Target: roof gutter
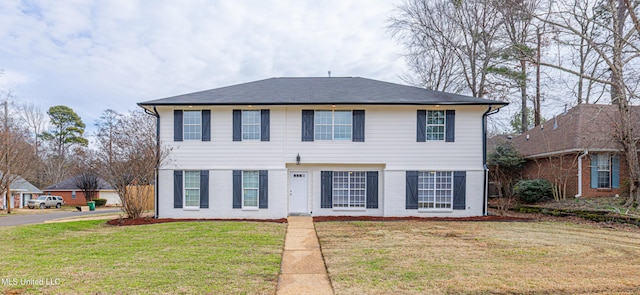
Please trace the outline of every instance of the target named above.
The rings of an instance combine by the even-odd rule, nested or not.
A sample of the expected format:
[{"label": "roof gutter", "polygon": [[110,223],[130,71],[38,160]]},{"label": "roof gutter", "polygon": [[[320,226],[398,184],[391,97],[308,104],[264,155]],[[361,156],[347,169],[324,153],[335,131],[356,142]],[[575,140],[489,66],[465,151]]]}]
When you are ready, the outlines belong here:
[{"label": "roof gutter", "polygon": [[585,149],[582,155],[578,156],[578,172],[577,176],[578,178],[578,184],[577,191],[578,193],[573,197],[577,198],[582,197],[582,170],[583,164],[582,166],[582,161],[585,156],[589,154],[589,151]]},{"label": "roof gutter", "polygon": [[482,142],[483,150],[482,148],[483,168],[484,177],[483,188],[483,216],[488,216],[488,176],[487,153],[487,117],[491,115],[495,114],[499,112],[500,108],[493,109],[493,105],[489,105],[488,109],[483,113],[482,118]]},{"label": "roof gutter", "polygon": [[159,218],[159,198],[158,200],[159,195],[158,191],[159,171],[159,164],[160,159],[158,156],[160,152],[160,118],[159,114],[155,105],[152,106],[152,111],[144,107],[145,113],[156,117],[156,156],[155,171],[154,194],[155,203],[154,210],[154,218]]}]

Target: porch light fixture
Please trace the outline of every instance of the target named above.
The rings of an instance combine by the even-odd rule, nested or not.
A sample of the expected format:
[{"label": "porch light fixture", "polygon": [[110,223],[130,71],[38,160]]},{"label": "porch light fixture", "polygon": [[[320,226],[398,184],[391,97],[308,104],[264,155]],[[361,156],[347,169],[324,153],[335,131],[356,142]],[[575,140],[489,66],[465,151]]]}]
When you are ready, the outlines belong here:
[{"label": "porch light fixture", "polygon": [[300,165],[301,158],[299,154],[299,152],[296,157],[296,165]]}]

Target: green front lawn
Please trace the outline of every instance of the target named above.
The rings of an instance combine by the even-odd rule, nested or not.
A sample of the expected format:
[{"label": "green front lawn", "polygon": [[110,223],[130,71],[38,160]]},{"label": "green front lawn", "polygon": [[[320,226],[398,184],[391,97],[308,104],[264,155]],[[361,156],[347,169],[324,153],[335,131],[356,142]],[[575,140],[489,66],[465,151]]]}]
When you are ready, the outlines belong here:
[{"label": "green front lawn", "polygon": [[287,224],[239,222],[185,222],[123,227],[106,226],[104,221],[80,221],[76,222],[8,227],[0,227],[0,248],[2,252],[0,262],[0,292],[8,293],[15,291],[27,293],[76,294],[154,294],[201,294],[205,293],[244,294],[271,294],[275,292]]}]

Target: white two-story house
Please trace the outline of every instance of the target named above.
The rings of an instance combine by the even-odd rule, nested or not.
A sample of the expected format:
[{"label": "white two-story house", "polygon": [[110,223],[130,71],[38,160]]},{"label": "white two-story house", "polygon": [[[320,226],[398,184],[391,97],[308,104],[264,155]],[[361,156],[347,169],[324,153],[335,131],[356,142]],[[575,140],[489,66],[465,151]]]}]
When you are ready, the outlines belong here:
[{"label": "white two-story house", "polygon": [[308,214],[314,216],[380,216],[459,217],[486,215],[487,179],[485,160],[486,117],[503,107],[506,103],[356,77],[329,77],[325,78],[274,78],[143,102],[138,104],[158,117],[158,134],[161,144],[172,150],[158,171],[156,213],[158,218],[248,218],[271,219],[297,214]]}]

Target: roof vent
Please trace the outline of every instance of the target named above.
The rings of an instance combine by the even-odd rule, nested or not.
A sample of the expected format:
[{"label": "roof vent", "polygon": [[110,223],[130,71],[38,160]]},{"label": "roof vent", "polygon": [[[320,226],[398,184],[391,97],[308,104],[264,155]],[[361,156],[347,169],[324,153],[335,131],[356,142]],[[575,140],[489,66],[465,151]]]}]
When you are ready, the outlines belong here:
[{"label": "roof vent", "polygon": [[328,77],[331,77],[331,72],[329,69],[328,73]]}]

